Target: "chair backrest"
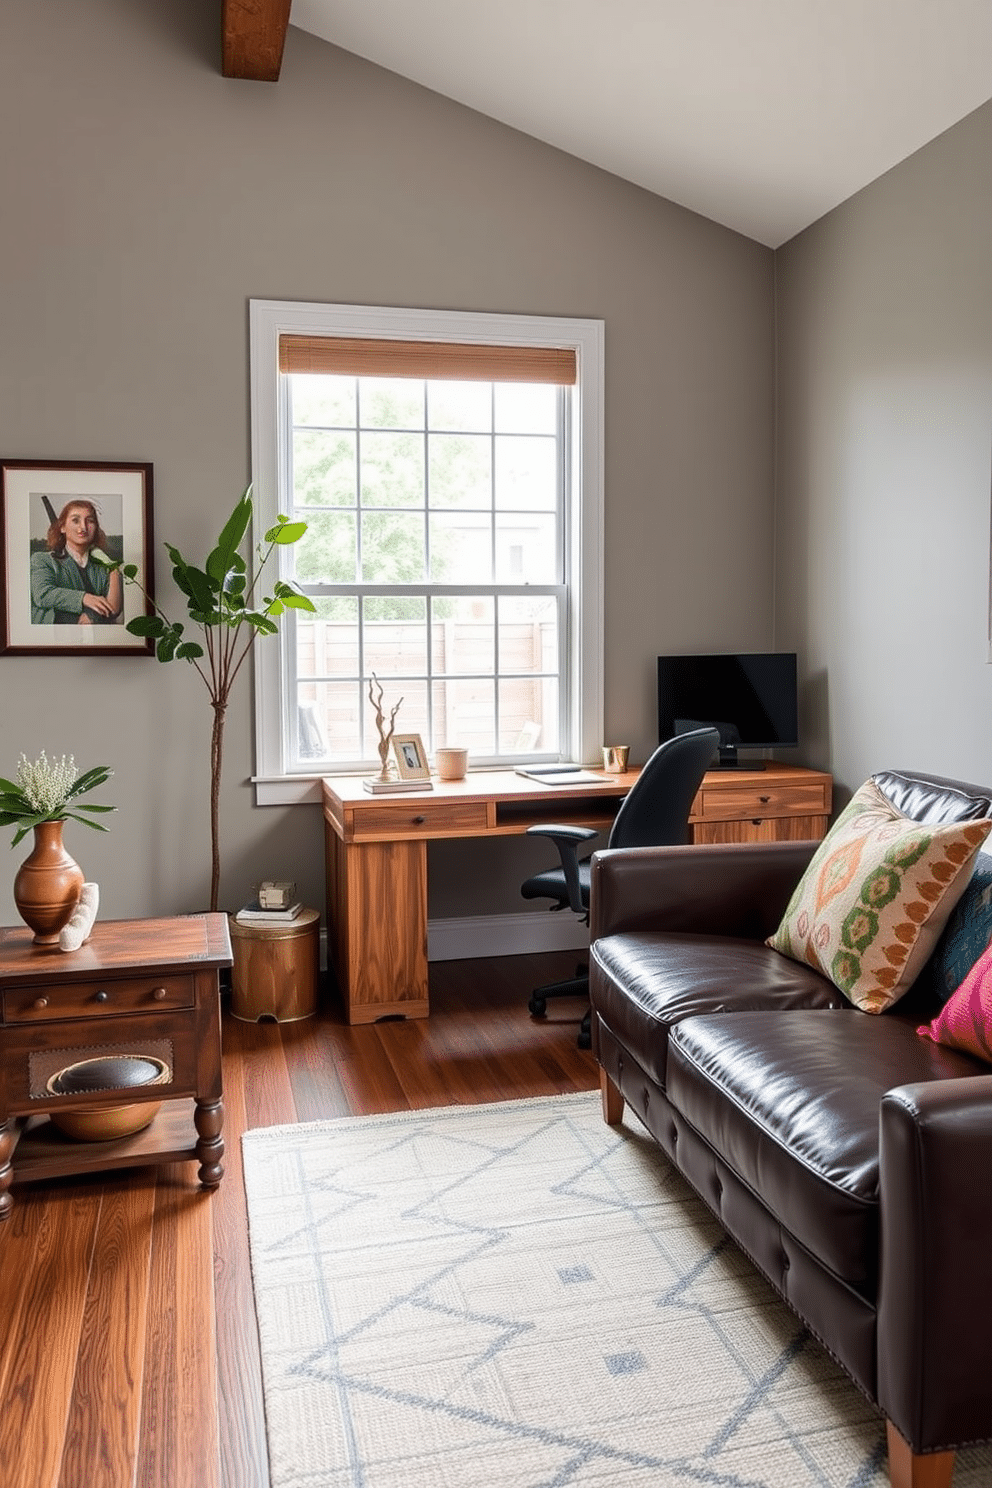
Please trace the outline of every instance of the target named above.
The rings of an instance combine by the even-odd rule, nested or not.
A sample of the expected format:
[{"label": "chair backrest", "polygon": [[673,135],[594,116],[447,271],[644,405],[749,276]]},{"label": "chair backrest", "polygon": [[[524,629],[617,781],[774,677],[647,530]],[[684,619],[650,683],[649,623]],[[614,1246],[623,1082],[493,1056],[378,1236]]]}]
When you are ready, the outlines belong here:
[{"label": "chair backrest", "polygon": [[678,845],[689,841],[688,819],[692,804],[706,771],[716,757],[720,736],[715,728],[703,728],[679,735],[662,743],[645,764],[637,780],[621,804],[609,836],[608,847],[619,848]]}]

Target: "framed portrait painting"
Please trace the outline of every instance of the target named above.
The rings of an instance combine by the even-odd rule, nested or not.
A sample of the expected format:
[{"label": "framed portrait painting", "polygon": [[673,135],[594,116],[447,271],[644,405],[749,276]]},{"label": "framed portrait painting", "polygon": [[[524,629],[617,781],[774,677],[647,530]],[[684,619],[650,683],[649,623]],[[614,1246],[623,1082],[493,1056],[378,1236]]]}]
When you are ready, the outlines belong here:
[{"label": "framed portrait painting", "polygon": [[[150,612],[153,590],[152,545],[152,467],[151,463],[42,461],[0,460],[0,654],[74,655],[83,652],[110,655],[154,655],[154,639],[129,635],[125,627],[133,618]],[[125,584],[121,574],[112,572],[101,559],[135,566],[137,582]]]}]

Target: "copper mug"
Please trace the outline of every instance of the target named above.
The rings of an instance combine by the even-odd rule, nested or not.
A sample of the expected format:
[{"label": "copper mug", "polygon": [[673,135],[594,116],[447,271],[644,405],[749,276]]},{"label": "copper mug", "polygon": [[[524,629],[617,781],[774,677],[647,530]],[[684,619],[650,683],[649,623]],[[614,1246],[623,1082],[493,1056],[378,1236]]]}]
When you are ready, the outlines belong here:
[{"label": "copper mug", "polygon": [[629,746],[623,745],[617,746],[606,746],[602,748],[603,768],[608,773],[623,773],[628,769]]}]

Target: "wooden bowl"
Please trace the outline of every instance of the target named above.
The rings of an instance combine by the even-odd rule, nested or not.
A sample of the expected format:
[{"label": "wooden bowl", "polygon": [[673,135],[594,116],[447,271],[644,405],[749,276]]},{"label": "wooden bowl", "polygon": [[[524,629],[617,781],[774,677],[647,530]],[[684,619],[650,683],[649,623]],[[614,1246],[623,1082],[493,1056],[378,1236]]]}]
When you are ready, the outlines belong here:
[{"label": "wooden bowl", "polygon": [[[172,1071],[160,1060],[146,1055],[119,1055],[81,1060],[58,1071],[46,1083],[52,1095],[78,1095],[90,1091],[116,1089],[123,1090],[169,1083]],[[81,1141],[106,1141],[137,1133],[152,1122],[162,1103],[143,1101],[48,1112],[52,1123],[68,1136]]]}]

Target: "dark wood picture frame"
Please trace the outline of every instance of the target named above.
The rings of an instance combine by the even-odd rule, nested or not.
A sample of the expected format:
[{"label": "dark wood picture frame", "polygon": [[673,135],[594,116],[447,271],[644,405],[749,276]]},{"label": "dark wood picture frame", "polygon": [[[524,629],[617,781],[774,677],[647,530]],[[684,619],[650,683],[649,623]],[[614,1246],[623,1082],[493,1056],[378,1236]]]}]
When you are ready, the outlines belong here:
[{"label": "dark wood picture frame", "polygon": [[[0,655],[94,656],[154,655],[154,639],[129,635],[125,625],[137,616],[152,613],[154,578],[152,555],[153,464],[140,462],[4,459],[0,461]],[[135,565],[140,585],[119,583],[118,611],[111,610],[115,592],[91,563],[63,569],[74,561],[58,541],[58,525],[73,505],[95,517],[97,534],[90,547],[100,546],[111,558]],[[57,581],[64,576],[70,581],[63,588]],[[64,609],[57,606],[58,598],[66,600]]]}]

